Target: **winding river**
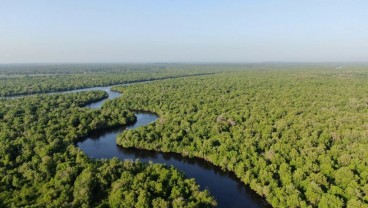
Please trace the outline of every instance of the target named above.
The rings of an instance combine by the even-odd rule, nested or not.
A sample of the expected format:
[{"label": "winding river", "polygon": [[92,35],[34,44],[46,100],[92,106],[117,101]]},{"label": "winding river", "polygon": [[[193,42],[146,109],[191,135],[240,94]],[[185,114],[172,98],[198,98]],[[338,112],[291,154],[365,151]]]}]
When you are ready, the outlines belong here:
[{"label": "winding river", "polygon": [[[81,149],[88,155],[93,158],[100,159],[106,159],[116,157],[122,160],[134,160],[138,159],[143,162],[151,161],[157,163],[163,163],[170,166],[173,166],[184,173],[189,178],[195,178],[201,189],[208,189],[215,198],[219,207],[224,207],[228,208],[235,207],[267,207],[269,206],[262,198],[236,178],[234,174],[224,171],[208,162],[198,158],[188,158],[175,153],[163,153],[152,151],[119,147],[116,143],[116,136],[123,131],[140,127],[141,126],[148,125],[156,120],[158,117],[155,113],[142,112],[136,111],[137,122],[133,124],[123,127],[119,127],[94,133],[82,141],[78,142],[77,146]],[[118,97],[121,93],[111,91],[111,87],[95,87],[70,91],[74,92],[92,90],[103,90],[110,94],[108,98],[90,104],[85,107],[98,108],[106,101]]]},{"label": "winding river", "polygon": [[[137,121],[133,124],[122,127],[118,127],[106,130],[98,131],[76,144],[81,149],[89,156],[96,159],[107,159],[116,157],[122,160],[134,160],[138,159],[143,162],[151,161],[157,163],[162,163],[176,168],[184,173],[186,177],[195,179],[200,186],[201,190],[208,189],[215,198],[219,208],[236,208],[247,207],[247,208],[270,207],[271,206],[252,190],[246,186],[232,173],[221,170],[220,168],[200,158],[190,158],[174,153],[164,153],[153,151],[120,147],[116,143],[116,138],[118,134],[126,130],[132,129],[147,125],[157,120],[158,116],[154,113],[135,111]],[[91,103],[85,106],[89,108],[100,108],[105,101],[121,96],[120,92],[111,91],[111,86],[105,87],[96,87],[49,93],[42,93],[44,94],[67,93],[86,91],[99,90],[106,91],[109,96],[102,100]],[[12,96],[7,98],[17,98],[32,95],[20,95],[18,96]]]}]

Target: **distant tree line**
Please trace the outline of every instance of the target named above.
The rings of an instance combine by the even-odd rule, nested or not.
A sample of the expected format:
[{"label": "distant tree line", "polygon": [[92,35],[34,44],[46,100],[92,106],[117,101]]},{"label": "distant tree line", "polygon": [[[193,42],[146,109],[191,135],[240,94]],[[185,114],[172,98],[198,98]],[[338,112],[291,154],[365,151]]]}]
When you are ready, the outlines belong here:
[{"label": "distant tree line", "polygon": [[15,76],[0,75],[0,97],[16,95],[23,95],[41,93],[54,92],[100,86],[106,86],[118,84],[126,84],[136,82],[159,80],[163,79],[212,74],[215,72],[208,70],[199,70],[201,71],[178,69],[173,69],[145,70],[129,70],[126,72],[106,72],[100,69],[96,72],[86,73],[56,74],[22,74]]}]

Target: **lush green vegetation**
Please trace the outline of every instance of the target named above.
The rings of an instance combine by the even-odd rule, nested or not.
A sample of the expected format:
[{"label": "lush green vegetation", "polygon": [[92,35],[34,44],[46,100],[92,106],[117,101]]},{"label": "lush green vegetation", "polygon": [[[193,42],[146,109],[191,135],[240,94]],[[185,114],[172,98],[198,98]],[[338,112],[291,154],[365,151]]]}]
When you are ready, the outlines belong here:
[{"label": "lush green vegetation", "polygon": [[128,65],[109,65],[99,64],[95,65],[89,64],[84,65],[0,65],[0,96],[18,95],[40,93],[60,91],[76,89],[89,87],[131,83],[131,82],[146,81],[188,76],[208,74],[213,72],[211,68],[199,71],[188,67],[184,67],[153,65],[144,65],[140,66]]},{"label": "lush green vegetation", "polygon": [[157,112],[161,117],[155,124],[123,133],[117,141],[122,146],[156,150],[166,152],[176,152],[192,157],[201,157],[226,170],[232,171],[246,184],[269,201],[275,207],[368,207],[368,79],[368,72],[365,68],[352,70],[347,68],[325,70],[321,71],[317,68],[309,70],[250,70],[217,74],[209,76],[193,77],[114,88],[125,93],[122,97],[109,103],[104,107],[113,109],[119,106],[128,109],[139,109]]},{"label": "lush green vegetation", "polygon": [[117,141],[121,146],[180,153],[185,156],[202,158],[226,170],[234,172],[238,178],[262,196],[275,207],[368,207],[368,68],[361,66],[350,66],[339,69],[330,66],[266,65],[218,65],[139,65],[101,65],[55,66],[31,67],[23,71],[14,66],[0,67],[0,96],[55,91],[138,81],[177,77],[181,78],[113,88],[124,93],[122,97],[105,103],[102,109],[94,110],[82,107],[88,103],[105,98],[108,94],[99,91],[49,95],[40,95],[21,98],[0,100],[0,207],[48,206],[57,207],[213,207],[216,203],[207,191],[201,191],[192,179],[186,179],[184,175],[173,168],[161,165],[119,160],[91,160],[73,144],[92,131],[125,124],[134,121],[134,115],[130,110],[146,110],[159,113],[160,118],[156,123],[123,133]]},{"label": "lush green vegetation", "polygon": [[100,110],[93,110],[81,107],[92,101],[99,100],[107,96],[106,92],[98,91],[85,92],[55,95],[40,95],[14,99],[6,99],[0,100],[0,201],[0,207],[152,207],[213,207],[216,203],[206,190],[201,192],[193,179],[186,179],[183,174],[172,168],[157,164],[147,164],[138,162],[113,160],[92,160],[73,144],[93,130],[101,129],[133,122],[135,118],[133,113],[122,108],[104,108]]}]

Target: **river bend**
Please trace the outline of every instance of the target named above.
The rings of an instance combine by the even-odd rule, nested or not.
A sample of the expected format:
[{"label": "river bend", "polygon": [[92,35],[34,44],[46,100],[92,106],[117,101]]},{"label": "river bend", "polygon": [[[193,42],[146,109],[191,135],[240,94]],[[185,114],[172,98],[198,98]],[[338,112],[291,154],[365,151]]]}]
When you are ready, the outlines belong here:
[{"label": "river bend", "polygon": [[[199,185],[201,189],[208,189],[215,198],[219,207],[229,208],[248,207],[268,207],[269,205],[258,195],[252,190],[241,182],[233,173],[225,172],[218,167],[200,158],[190,158],[174,153],[164,153],[153,151],[130,148],[124,148],[116,144],[116,138],[118,134],[126,130],[138,128],[142,126],[148,125],[155,121],[159,117],[154,113],[135,111],[137,120],[134,124],[98,131],[78,142],[77,146],[92,158],[99,159],[107,159],[116,157],[122,160],[137,160],[144,162],[151,161],[155,163],[163,163],[167,165],[172,166],[181,171],[189,178],[194,178]],[[110,95],[106,99],[88,104],[86,107],[93,108],[99,108],[106,101],[118,97],[122,93],[111,91],[111,87],[96,87],[77,90],[73,90],[73,92],[92,90],[101,90],[105,91]]]}]

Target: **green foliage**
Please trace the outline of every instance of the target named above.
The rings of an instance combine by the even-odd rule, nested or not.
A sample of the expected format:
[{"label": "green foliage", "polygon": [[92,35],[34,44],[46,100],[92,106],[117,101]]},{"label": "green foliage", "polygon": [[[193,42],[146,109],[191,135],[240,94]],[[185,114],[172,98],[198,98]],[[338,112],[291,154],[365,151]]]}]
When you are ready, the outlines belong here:
[{"label": "green foliage", "polygon": [[[156,111],[161,117],[156,123],[134,130],[124,132],[117,141],[120,145],[166,152],[176,152],[188,157],[200,157],[226,170],[234,172],[238,178],[266,199],[273,207],[367,207],[368,201],[368,99],[368,73],[365,67],[354,66],[341,69],[331,69],[330,65],[318,66],[284,65],[239,65],[196,65],[144,65],[138,66],[122,65],[69,66],[65,68],[33,67],[28,71],[14,70],[13,66],[0,70],[0,96],[57,91],[86,87],[179,77],[183,78],[114,88],[125,93],[121,98],[107,102],[100,110],[82,109],[87,103],[107,97],[105,92],[87,92],[71,94],[34,96],[10,100],[0,100],[0,191],[0,207],[23,207],[27,206],[46,207],[212,207],[216,204],[207,191],[200,191],[193,180],[187,179],[175,169],[156,164],[143,164],[138,162],[120,161],[116,159],[99,161],[91,160],[73,144],[91,131],[129,123],[135,119],[130,109]],[[206,73],[206,76],[192,76]]]},{"label": "green foliage", "polygon": [[88,64],[54,65],[0,65],[0,96],[19,95],[63,91],[89,87],[113,85],[116,84],[125,84],[133,82],[137,82],[157,80],[178,77],[182,77],[207,74],[213,73],[213,70],[204,70],[200,71],[184,66],[179,67],[177,66],[143,65],[139,66],[116,64]]},{"label": "green foliage", "polygon": [[249,70],[228,72],[207,76],[177,79],[124,87],[115,87],[115,90],[124,91],[124,96],[107,104],[107,107],[122,106],[129,109],[138,109],[157,112],[161,118],[154,124],[125,132],[119,137],[117,142],[124,147],[134,147],[167,152],[176,152],[189,157],[201,157],[226,170],[233,171],[241,180],[267,199],[269,203],[276,207],[305,207],[310,205],[314,207],[337,207],[367,204],[368,139],[368,90],[368,73],[365,69],[339,70],[329,70],[321,71],[317,68],[308,70]]},{"label": "green foliage", "polygon": [[[133,175],[129,172],[123,172],[121,178],[112,184],[112,190],[109,196],[109,203],[114,207],[151,207],[149,206],[158,207],[211,207],[216,204],[208,197],[208,192],[199,192],[197,191],[199,187],[195,185],[194,181],[189,179],[182,180],[183,175],[181,174],[173,168],[169,169],[163,170],[161,166],[155,165],[150,165],[145,172],[138,173],[137,175]],[[134,192],[130,190],[138,190]]]},{"label": "green foliage", "polygon": [[[175,169],[156,164],[144,164],[139,162],[121,161],[117,159],[97,161],[90,159],[73,144],[92,131],[135,122],[135,116],[131,111],[121,108],[104,108],[95,110],[83,108],[88,103],[106,98],[107,93],[100,91],[91,91],[78,93],[32,96],[15,99],[0,100],[0,202],[0,207],[113,207],[118,203],[129,203],[129,207],[157,207],[162,206],[173,207],[176,198],[171,198],[170,191],[177,188],[188,191],[178,193],[177,197],[185,198],[185,206],[198,205],[205,207],[215,207],[215,202],[208,192],[199,190],[194,181],[187,179]],[[125,192],[133,195],[131,200],[125,202],[120,194]],[[125,186],[120,186],[126,180],[132,183]]]}]

